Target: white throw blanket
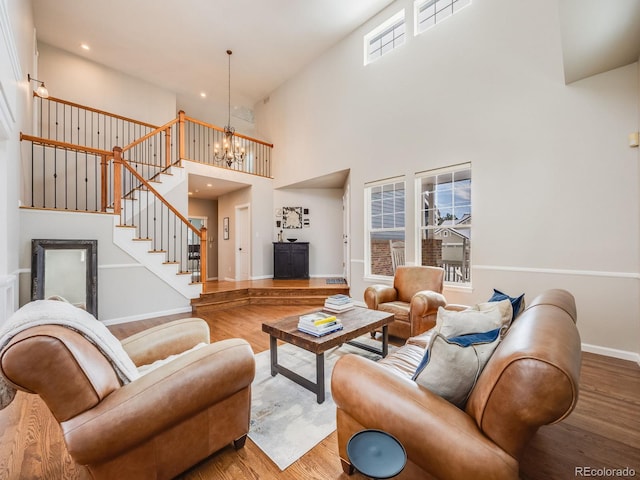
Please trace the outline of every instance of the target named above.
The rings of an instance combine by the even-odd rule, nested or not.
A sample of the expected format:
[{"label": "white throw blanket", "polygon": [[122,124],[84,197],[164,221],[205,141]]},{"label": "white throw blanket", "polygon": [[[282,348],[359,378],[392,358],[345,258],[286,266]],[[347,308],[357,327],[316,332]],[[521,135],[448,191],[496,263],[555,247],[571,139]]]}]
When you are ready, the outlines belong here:
[{"label": "white throw blanket", "polygon": [[[64,301],[48,300],[37,300],[27,304],[12,315],[0,330],[0,352],[8,344],[15,335],[29,328],[42,325],[59,325],[64,326],[80,333],[99,349],[102,354],[110,361],[122,384],[126,384],[140,377],[136,367],[125,351],[121,344],[106,327],[91,314]],[[13,399],[15,395],[15,389],[7,383],[5,379],[0,372],[0,409],[5,408]]]}]

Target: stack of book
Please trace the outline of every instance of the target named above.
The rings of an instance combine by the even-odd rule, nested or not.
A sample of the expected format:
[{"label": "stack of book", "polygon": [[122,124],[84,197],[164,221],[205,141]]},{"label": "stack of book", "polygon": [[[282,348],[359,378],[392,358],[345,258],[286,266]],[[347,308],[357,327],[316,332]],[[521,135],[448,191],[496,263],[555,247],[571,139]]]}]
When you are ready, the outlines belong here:
[{"label": "stack of book", "polygon": [[330,296],[326,299],[324,305],[324,309],[330,312],[335,313],[339,313],[344,312],[350,310],[354,308],[354,303],[352,298],[347,295],[340,294]]},{"label": "stack of book", "polygon": [[340,330],[344,327],[341,322],[335,315],[331,315],[323,312],[316,312],[309,314],[303,315],[299,317],[298,330],[318,337]]}]

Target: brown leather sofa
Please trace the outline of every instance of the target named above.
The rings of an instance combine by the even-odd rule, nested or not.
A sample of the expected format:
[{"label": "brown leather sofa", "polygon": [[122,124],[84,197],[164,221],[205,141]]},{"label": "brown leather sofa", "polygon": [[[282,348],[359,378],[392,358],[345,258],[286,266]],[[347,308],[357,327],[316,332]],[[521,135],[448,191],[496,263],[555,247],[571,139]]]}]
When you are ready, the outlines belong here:
[{"label": "brown leather sofa", "polygon": [[[248,343],[238,338],[220,341],[186,353],[122,387],[112,366],[92,343],[71,329],[56,325],[45,325],[30,328],[16,335],[0,354],[2,373],[18,389],[40,395],[60,424],[69,453],[77,463],[86,466],[94,479],[170,479],[232,442],[238,448],[243,447],[249,427],[250,403],[250,387],[255,372],[254,355]],[[201,319],[183,319],[150,329],[121,341],[123,346],[137,367],[187,350],[201,342],[209,344],[209,328]]]},{"label": "brown leather sofa", "polygon": [[418,335],[432,328],[435,324],[438,307],[446,305],[446,300],[442,294],[444,275],[444,270],[438,267],[418,266],[399,266],[395,272],[393,286],[383,285],[372,285],[365,289],[364,299],[369,309],[385,311],[394,314],[396,320],[389,325],[389,335],[405,339]]},{"label": "brown leather sofa", "polygon": [[335,365],[332,376],[332,393],[337,406],[337,421],[339,452],[345,473],[353,473],[347,454],[347,443],[352,435],[364,429],[379,429],[394,435],[406,449],[408,462],[398,479],[418,479],[433,478],[454,480],[465,479],[517,480],[519,476],[519,461],[528,442],[540,426],[560,421],[570,414],[577,402],[579,374],[581,363],[581,344],[576,324],[576,309],[573,295],[563,290],[550,290],[538,296],[514,322],[486,365],[472,391],[463,411],[410,379],[424,354],[423,346],[428,342],[429,331],[377,363],[354,354],[343,357]]}]

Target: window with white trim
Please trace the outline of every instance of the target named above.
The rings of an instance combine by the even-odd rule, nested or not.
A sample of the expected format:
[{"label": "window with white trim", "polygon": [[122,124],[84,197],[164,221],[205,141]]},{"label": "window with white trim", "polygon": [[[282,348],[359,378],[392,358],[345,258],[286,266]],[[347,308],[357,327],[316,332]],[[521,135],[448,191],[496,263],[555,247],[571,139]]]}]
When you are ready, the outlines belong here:
[{"label": "window with white trim", "polygon": [[418,197],[418,211],[419,217],[418,260],[420,265],[441,267],[445,269],[445,282],[453,284],[468,285],[471,281],[471,233],[472,229],[471,198],[471,164],[464,164],[444,169],[422,172],[416,176],[416,190]]},{"label": "window with white trim", "polygon": [[405,11],[404,9],[364,36],[364,64],[366,65],[372,62],[401,45],[405,42],[405,34],[406,30],[405,19]]},{"label": "window with white trim", "polygon": [[[392,179],[367,185],[365,189],[365,204],[366,212],[365,216],[366,228],[365,242],[367,243],[365,250],[367,260],[365,266],[365,275],[384,276],[394,276],[394,267],[398,262],[400,257],[404,259],[405,223],[405,181],[401,179]],[[394,248],[396,249],[396,259],[393,258]]]},{"label": "window with white trim", "polygon": [[414,20],[415,22],[414,31],[416,35],[422,33],[443,20],[453,15],[463,8],[471,4],[471,0],[416,0],[414,3]]}]

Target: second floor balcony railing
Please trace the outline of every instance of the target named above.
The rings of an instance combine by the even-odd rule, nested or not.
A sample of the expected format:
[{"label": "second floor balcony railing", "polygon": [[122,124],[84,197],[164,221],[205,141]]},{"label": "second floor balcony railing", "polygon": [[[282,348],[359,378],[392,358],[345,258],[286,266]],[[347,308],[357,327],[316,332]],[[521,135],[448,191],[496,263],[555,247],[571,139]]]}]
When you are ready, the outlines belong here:
[{"label": "second floor balcony railing", "polygon": [[234,142],[244,153],[242,160],[228,162],[216,156],[216,149],[220,149],[224,139],[224,129],[188,116],[182,110],[176,118],[161,126],[155,125],[53,97],[43,98],[34,93],[36,101],[36,114],[37,122],[34,137],[100,150],[112,151],[115,146],[122,147],[129,163],[147,180],[151,180],[166,168],[183,160],[187,160],[254,175],[270,177],[272,170],[272,144],[238,133],[233,136]]}]

